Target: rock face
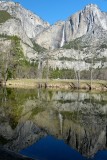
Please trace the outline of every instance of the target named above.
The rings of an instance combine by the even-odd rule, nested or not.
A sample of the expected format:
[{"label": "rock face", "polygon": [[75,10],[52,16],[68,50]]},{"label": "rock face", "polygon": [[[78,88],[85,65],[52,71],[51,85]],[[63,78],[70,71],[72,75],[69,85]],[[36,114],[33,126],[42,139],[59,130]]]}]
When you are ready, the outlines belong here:
[{"label": "rock face", "polygon": [[[72,69],[76,71],[80,70],[81,71],[85,70],[89,71],[92,66],[93,69],[106,68],[107,66],[106,57],[107,47],[106,45],[107,41],[107,13],[102,12],[98,7],[97,5],[92,4],[88,5],[84,8],[84,9],[80,11],[68,18],[68,20],[62,22],[62,21],[58,22],[54,25],[50,27],[46,30],[38,35],[36,41],[39,44],[49,49],[49,48],[53,50],[49,53],[50,57],[49,66],[54,69]],[[56,49],[63,47],[67,49]],[[91,63],[93,58],[94,60],[94,64]],[[68,44],[67,48],[65,46]],[[74,46],[75,44],[76,48]]]},{"label": "rock face", "polygon": [[[91,66],[92,67],[94,68],[92,69],[103,68],[107,67],[107,61],[106,63],[107,55],[107,49],[97,49],[95,54],[95,51],[92,52],[87,49],[89,48],[86,48],[81,51],[72,49],[60,49],[51,51],[49,54],[50,59],[49,60],[49,66],[54,70],[56,70],[58,68],[60,70],[64,69],[68,69],[68,70],[72,69],[76,71],[78,71],[78,70],[82,71],[86,70],[86,71],[90,70]],[[95,62],[92,65],[91,61],[93,58]],[[46,62],[44,60],[44,66]]]},{"label": "rock face", "polygon": [[[44,21],[38,16],[34,14],[28,10],[24,9],[19,3],[10,2],[0,1],[0,11],[5,11],[9,13],[11,17],[4,22],[2,24],[0,21],[0,35],[5,35],[14,36],[16,35],[17,36],[20,38],[22,47],[24,51],[24,55],[27,55],[28,59],[34,59],[36,57],[37,53],[34,49],[33,44],[31,40],[31,39],[35,39],[35,38],[38,34],[44,30],[49,27],[49,23],[48,23]],[[3,38],[3,37],[1,36],[0,39],[2,42]]]},{"label": "rock face", "polygon": [[[65,21],[60,21],[55,24],[51,26],[47,22],[43,21],[40,17],[25,9],[18,3],[10,2],[5,2],[1,1],[0,4],[0,10],[6,11],[10,14],[12,19],[3,24],[1,24],[1,28],[0,33],[3,34],[1,33],[7,34],[7,30],[9,35],[17,35],[26,43],[27,43],[32,46],[30,40],[27,39],[27,38],[35,40],[35,42],[44,47],[48,49],[53,49],[62,47],[64,44],[70,42],[70,41],[83,36],[87,36],[85,40],[89,38],[90,40],[94,35],[94,39],[98,39],[104,35],[102,39],[107,40],[107,39],[104,33],[106,33],[107,29],[107,13],[102,12],[98,7],[97,5],[91,4],[87,5],[84,9],[71,16]],[[98,32],[99,33],[101,34],[99,36]]]},{"label": "rock face", "polygon": [[31,41],[26,34],[26,33],[21,25],[20,21],[19,21],[15,19],[10,19],[4,23],[0,25],[0,34],[4,34],[12,36],[10,35],[16,35],[21,38],[22,41],[32,47],[33,47],[33,45]]},{"label": "rock face", "polygon": [[[93,36],[98,39],[103,35],[105,35],[107,28],[107,13],[102,12],[98,7],[97,5],[92,4],[88,5],[82,10],[71,16],[65,21],[60,21],[55,24],[51,27],[48,22],[43,21],[40,17],[25,9],[18,3],[1,1],[0,4],[0,10],[2,10],[6,11],[12,16],[10,20],[1,25],[0,33],[3,34],[1,33],[12,35],[17,35],[26,43],[32,46],[32,45],[29,39],[34,39],[37,43],[46,48],[51,49],[59,48],[63,46],[66,43],[74,39],[84,36],[86,36],[87,39]],[[97,34],[100,33],[100,35]]]},{"label": "rock face", "polygon": [[64,26],[64,22],[58,22],[54,25],[49,27],[49,28],[42,32],[42,34],[39,34],[36,39],[36,42],[41,45],[48,49],[50,48],[51,49],[59,48],[62,47],[63,43],[62,45],[63,39],[64,37],[63,36],[64,32],[63,34]]},{"label": "rock face", "polygon": [[[94,33],[95,28],[97,27],[98,30],[99,26],[102,30],[106,31],[107,29],[107,13],[101,12],[97,5],[91,4],[89,5],[87,5],[84,9],[80,11],[68,18],[69,19],[63,22],[59,22],[53,26],[48,28],[47,30],[42,33],[43,34],[38,35],[37,42],[37,43],[41,44],[45,47],[47,48],[52,47],[50,48],[54,49],[58,47],[61,47],[66,43],[72,40],[87,34],[90,33],[91,36],[93,32]],[[54,35],[53,33],[54,31]],[[45,40],[44,38],[45,36]],[[96,38],[98,38],[97,36]]]},{"label": "rock face", "polygon": [[[6,40],[4,41],[3,37],[1,37],[3,34],[12,36],[17,35],[20,39],[20,43],[24,53],[24,56],[27,57],[28,61],[32,62],[36,61],[36,63],[42,59],[43,63],[43,67],[46,66],[46,56],[47,52],[42,51],[38,56],[38,51],[34,49],[34,43],[36,43],[43,47],[49,49],[48,53],[49,57],[49,65],[53,70],[58,68],[59,70],[66,69],[72,69],[76,71],[80,70],[81,71],[89,71],[91,67],[95,69],[102,68],[107,68],[107,61],[106,63],[107,56],[106,51],[107,53],[107,13],[102,12],[97,5],[92,4],[88,5],[82,10],[71,16],[65,21],[60,21],[55,24],[51,26],[36,15],[29,11],[23,8],[20,4],[12,2],[6,2],[0,1],[0,11],[5,11],[9,13],[11,17],[4,22],[0,23],[0,42],[5,41],[3,45],[5,49]],[[90,60],[94,58],[95,60],[93,66]],[[69,46],[68,48],[64,47],[68,44]],[[75,43],[77,48],[74,47]],[[70,45],[72,45],[71,47],[70,49]],[[78,47],[81,46],[81,48]],[[2,51],[1,47],[0,48]]]},{"label": "rock face", "polygon": [[23,28],[23,29],[28,37],[31,38],[35,38],[38,33],[39,33],[48,27],[49,27],[49,23],[46,22],[41,19],[40,18],[40,17],[25,9],[18,3],[10,2],[5,2],[1,1],[0,4],[0,10],[4,10],[8,12],[8,14],[9,12],[11,16],[17,20],[19,20],[21,25]]}]

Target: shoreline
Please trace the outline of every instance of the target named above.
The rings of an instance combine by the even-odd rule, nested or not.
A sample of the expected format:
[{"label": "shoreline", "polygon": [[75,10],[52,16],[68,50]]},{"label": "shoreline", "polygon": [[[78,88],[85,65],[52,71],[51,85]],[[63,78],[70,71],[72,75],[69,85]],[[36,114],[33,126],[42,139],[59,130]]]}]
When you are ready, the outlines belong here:
[{"label": "shoreline", "polygon": [[33,88],[42,88],[59,89],[71,89],[78,90],[76,89],[82,90],[80,89],[85,90],[90,90],[103,91],[107,91],[107,81],[101,80],[93,80],[92,82],[92,86],[90,86],[90,80],[80,80],[80,85],[78,88],[77,81],[78,80],[64,79],[48,79],[50,80],[42,79],[11,79],[13,80],[8,80],[6,83],[6,87],[9,88],[30,88],[28,89]]}]

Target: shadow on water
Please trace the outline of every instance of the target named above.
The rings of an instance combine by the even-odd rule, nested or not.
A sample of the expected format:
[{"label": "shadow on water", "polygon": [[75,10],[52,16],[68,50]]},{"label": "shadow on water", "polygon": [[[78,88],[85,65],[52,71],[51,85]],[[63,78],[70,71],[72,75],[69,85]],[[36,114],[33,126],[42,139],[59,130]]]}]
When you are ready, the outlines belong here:
[{"label": "shadow on water", "polygon": [[103,160],[107,160],[107,104],[107,93],[76,92],[56,90],[26,89],[8,89],[0,89],[0,146],[13,151],[19,153],[26,155],[29,157],[35,158],[41,160]]}]

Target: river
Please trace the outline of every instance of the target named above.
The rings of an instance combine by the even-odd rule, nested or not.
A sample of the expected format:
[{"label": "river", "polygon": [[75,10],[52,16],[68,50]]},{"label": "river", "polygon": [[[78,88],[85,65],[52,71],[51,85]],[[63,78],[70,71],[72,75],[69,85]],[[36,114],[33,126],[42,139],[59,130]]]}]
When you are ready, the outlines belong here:
[{"label": "river", "polygon": [[37,160],[100,160],[107,160],[107,92],[100,93],[94,92],[62,90],[32,89],[9,89],[0,89],[0,146],[10,150],[27,156]]}]

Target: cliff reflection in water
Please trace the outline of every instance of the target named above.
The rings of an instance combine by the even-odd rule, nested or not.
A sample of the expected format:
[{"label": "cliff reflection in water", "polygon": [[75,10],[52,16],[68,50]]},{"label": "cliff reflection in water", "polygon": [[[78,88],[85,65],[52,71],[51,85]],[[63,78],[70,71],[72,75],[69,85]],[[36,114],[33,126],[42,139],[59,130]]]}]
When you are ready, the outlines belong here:
[{"label": "cliff reflection in water", "polygon": [[51,135],[59,139],[63,139],[67,144],[78,151],[78,152],[87,157],[91,157],[96,154],[100,150],[107,149],[107,93],[103,93],[101,94],[97,93],[83,92],[60,91],[44,90],[35,90],[13,89],[8,89],[2,90],[1,88],[0,93],[0,145],[13,151],[18,152],[23,149],[31,145],[41,138],[47,135]]}]

